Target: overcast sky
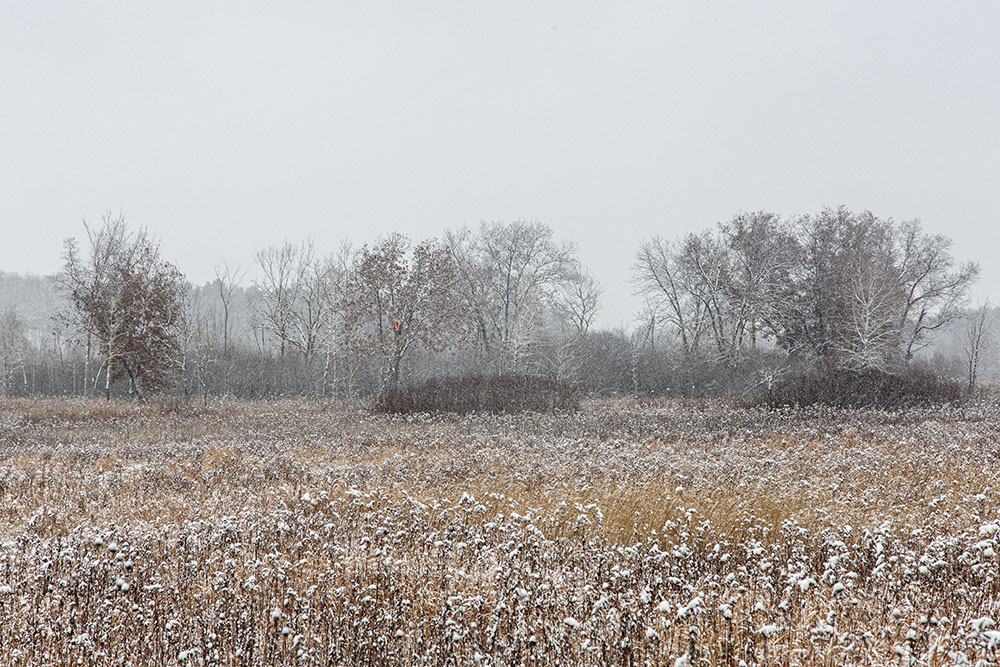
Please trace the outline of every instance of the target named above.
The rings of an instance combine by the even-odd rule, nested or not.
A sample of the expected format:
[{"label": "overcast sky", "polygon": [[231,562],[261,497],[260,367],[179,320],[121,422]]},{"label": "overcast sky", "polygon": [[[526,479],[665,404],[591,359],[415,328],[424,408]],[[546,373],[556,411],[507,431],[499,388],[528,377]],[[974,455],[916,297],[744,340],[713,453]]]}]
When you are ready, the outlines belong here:
[{"label": "overcast sky", "polygon": [[159,236],[164,254],[196,282],[209,281],[219,260],[250,267],[252,252],[268,244],[314,236],[320,249],[333,250],[345,236],[360,244],[397,229],[420,239],[484,219],[538,219],[579,244],[582,257],[605,285],[602,324],[628,323],[636,307],[627,272],[640,239],[701,230],[744,209],[801,214],[840,204],[899,220],[919,217],[927,230],[954,237],[956,257],[982,262],[981,292],[1000,300],[1000,149],[1000,2],[579,2],[67,2],[0,2],[0,270],[47,273],[58,269],[61,241],[110,208]]}]

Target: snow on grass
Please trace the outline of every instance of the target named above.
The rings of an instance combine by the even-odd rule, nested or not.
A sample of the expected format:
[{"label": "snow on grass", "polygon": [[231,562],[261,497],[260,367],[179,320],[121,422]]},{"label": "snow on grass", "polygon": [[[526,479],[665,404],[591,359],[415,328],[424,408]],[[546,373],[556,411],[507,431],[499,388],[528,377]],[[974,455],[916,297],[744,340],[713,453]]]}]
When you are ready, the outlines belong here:
[{"label": "snow on grass", "polygon": [[588,403],[578,414],[390,417],[308,403],[240,404],[166,412],[151,406],[115,405],[99,412],[88,403],[4,403],[0,409],[0,445],[0,663],[7,665],[135,663],[224,664],[236,656],[241,664],[439,664],[447,655],[462,663],[665,664],[894,664],[898,658],[918,664],[991,664],[1000,649],[1000,585],[998,581],[1000,408],[992,404],[892,412],[822,409],[748,410],[710,403],[609,401]]}]

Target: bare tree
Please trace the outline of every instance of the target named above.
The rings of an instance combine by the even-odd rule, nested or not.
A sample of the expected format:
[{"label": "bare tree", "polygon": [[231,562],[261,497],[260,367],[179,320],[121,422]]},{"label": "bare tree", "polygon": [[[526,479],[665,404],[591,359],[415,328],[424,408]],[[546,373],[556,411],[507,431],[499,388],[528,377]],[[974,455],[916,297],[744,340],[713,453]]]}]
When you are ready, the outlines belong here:
[{"label": "bare tree", "polygon": [[960,309],[979,274],[979,265],[968,261],[956,267],[951,254],[951,240],[941,235],[928,235],[923,232],[919,221],[914,220],[899,225],[897,240],[899,257],[898,282],[905,295],[905,299],[898,322],[902,333],[905,360],[911,360],[915,352],[926,345],[930,334],[961,315]]},{"label": "bare tree", "polygon": [[644,352],[648,352],[652,350],[655,344],[657,325],[656,307],[647,301],[646,308],[637,315],[638,324],[628,337],[629,351],[629,365],[633,396],[638,396],[642,387],[642,378],[640,372],[640,360]]},{"label": "bare tree", "polygon": [[582,340],[588,332],[597,313],[602,287],[593,275],[579,262],[575,261],[573,269],[569,270],[563,280],[554,285],[548,300],[547,312],[540,317],[544,325],[541,331],[535,334],[537,355],[541,371],[553,379],[562,382],[572,382],[578,377],[584,365]]},{"label": "bare tree", "polygon": [[676,333],[685,354],[692,354],[698,352],[700,340],[705,330],[706,320],[703,301],[689,282],[690,276],[684,269],[682,254],[674,244],[659,236],[642,242],[632,267],[633,282],[661,325],[671,326]]},{"label": "bare tree", "polygon": [[490,303],[491,299],[493,277],[491,269],[481,255],[477,235],[467,227],[457,230],[448,230],[445,234],[445,242],[450,252],[455,269],[460,281],[462,296],[473,320],[477,340],[488,358],[492,353],[493,331]]},{"label": "bare tree", "polygon": [[855,261],[845,270],[843,302],[835,329],[835,348],[840,366],[855,371],[875,370],[890,373],[899,361],[900,338],[897,317],[902,304],[902,294],[893,278],[893,267],[890,253],[876,252],[868,256],[855,257]]},{"label": "bare tree", "polygon": [[0,373],[0,397],[6,398],[10,396],[14,374],[20,372],[24,387],[26,392],[28,383],[26,369],[25,356],[28,346],[24,324],[13,307],[7,306],[0,315]]},{"label": "bare tree", "polygon": [[308,364],[323,347],[325,336],[330,334],[336,300],[330,299],[332,273],[336,263],[316,255],[312,239],[297,245],[287,242],[280,246],[271,246],[257,253],[254,257],[264,276],[258,285],[261,294],[257,304],[258,325],[278,340],[282,357],[289,347],[300,352]]},{"label": "bare tree", "polygon": [[351,243],[345,240],[341,242],[337,251],[324,258],[325,276],[323,297],[328,316],[327,334],[321,344],[324,355],[323,371],[320,389],[320,395],[325,397],[330,389],[340,386],[345,393],[350,394],[352,380],[358,368],[357,360],[351,358],[346,340],[344,319],[346,300],[352,268],[355,262],[355,250]]},{"label": "bare tree", "polygon": [[467,230],[447,233],[446,239],[457,269],[465,299],[473,314],[480,344],[500,374],[516,368],[540,325],[539,316],[552,301],[554,292],[565,282],[573,279],[578,267],[575,258],[576,247],[571,243],[555,241],[552,229],[541,223],[518,220],[510,223],[483,222],[475,234]]},{"label": "bare tree", "polygon": [[263,274],[258,284],[259,298],[256,302],[255,315],[260,329],[269,333],[278,341],[281,357],[285,355],[286,349],[293,337],[296,316],[295,311],[301,285],[299,278],[307,269],[313,258],[313,249],[311,240],[297,246],[288,241],[279,246],[270,246],[256,253],[254,259]]},{"label": "bare tree", "polygon": [[307,362],[311,361],[323,346],[324,339],[330,328],[332,313],[331,306],[337,302],[330,299],[333,265],[327,261],[317,258],[312,258],[300,266],[301,272],[298,276],[298,299],[293,310],[294,336],[290,342],[304,357]]},{"label": "bare tree", "polygon": [[730,270],[730,260],[726,245],[706,231],[700,234],[689,234],[683,239],[678,257],[679,263],[678,269],[699,313],[705,332],[714,344],[714,352],[721,360],[732,361],[738,356],[736,348],[742,323],[737,319],[738,311],[734,306],[728,286],[728,278]]},{"label": "bare tree", "polygon": [[576,337],[586,334],[590,328],[599,309],[600,297],[604,288],[588,269],[575,261],[574,267],[556,287],[553,296],[553,307],[560,320],[569,329],[571,336]]},{"label": "bare tree", "polygon": [[974,390],[978,379],[978,371],[982,352],[990,336],[994,323],[990,316],[992,309],[992,304],[987,300],[968,315],[968,325],[966,330],[965,345],[964,350],[966,355],[968,372],[968,382],[967,387],[970,392]]},{"label": "bare tree", "polygon": [[865,228],[872,219],[869,213],[862,221],[845,207],[834,209],[824,209],[819,214],[800,218],[795,224],[797,243],[794,265],[788,287],[781,296],[776,320],[776,334],[778,342],[788,354],[826,368],[836,367],[838,339],[838,322],[842,320],[842,306],[846,300],[844,279],[851,261],[850,254],[845,248],[846,237],[858,235],[857,228]]},{"label": "bare tree", "polygon": [[740,213],[718,227],[723,240],[728,249],[728,269],[726,273],[726,289],[729,295],[734,321],[733,333],[736,338],[732,345],[741,350],[755,352],[761,338],[773,334],[777,310],[788,287],[795,260],[797,244],[787,224],[774,214],[761,211],[752,213]]},{"label": "bare tree", "polygon": [[[208,340],[209,336],[202,293],[188,285],[184,285],[181,313],[177,327],[178,352],[176,365],[181,376],[182,390],[186,399],[192,394],[192,383],[196,381],[203,390],[207,389],[205,372],[211,359],[213,347]],[[214,287],[219,287],[217,282]]]},{"label": "bare tree", "polygon": [[231,266],[225,262],[215,265],[215,277],[214,286],[219,295],[223,310],[223,324],[222,328],[223,338],[223,356],[228,355],[231,335],[231,313],[233,306],[234,292],[240,285],[247,271],[241,269],[237,266]]}]

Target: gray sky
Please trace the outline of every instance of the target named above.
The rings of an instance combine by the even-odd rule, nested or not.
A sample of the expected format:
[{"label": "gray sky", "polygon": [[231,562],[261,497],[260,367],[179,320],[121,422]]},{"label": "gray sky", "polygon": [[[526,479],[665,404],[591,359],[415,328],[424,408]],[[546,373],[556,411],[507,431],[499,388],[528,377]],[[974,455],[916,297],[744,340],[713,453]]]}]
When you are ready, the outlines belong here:
[{"label": "gray sky", "polygon": [[741,209],[805,214],[838,203],[899,220],[920,217],[927,230],[953,236],[956,256],[983,263],[980,292],[1000,300],[1000,264],[992,261],[1000,239],[1000,2],[518,2],[12,2],[0,0],[0,270],[45,273],[58,269],[61,241],[110,208],[159,236],[165,255],[196,282],[208,281],[218,260],[250,266],[252,253],[264,245],[312,236],[322,250],[333,250],[344,236],[360,243],[395,229],[420,238],[484,219],[536,218],[579,244],[582,257],[605,285],[602,324],[627,323],[636,307],[627,279],[629,264],[641,238],[703,229]]}]

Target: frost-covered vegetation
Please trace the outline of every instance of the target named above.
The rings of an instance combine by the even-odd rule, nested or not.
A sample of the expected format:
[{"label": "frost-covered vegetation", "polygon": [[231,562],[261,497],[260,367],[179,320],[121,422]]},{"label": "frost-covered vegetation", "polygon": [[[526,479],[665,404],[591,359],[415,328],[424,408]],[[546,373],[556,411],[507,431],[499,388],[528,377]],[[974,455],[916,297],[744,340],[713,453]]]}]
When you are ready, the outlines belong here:
[{"label": "frost-covered vegetation", "polygon": [[449,417],[372,415],[365,410],[307,403],[188,405],[24,401],[0,404],[0,663],[7,665],[105,664],[226,665],[475,664],[853,664],[988,665],[1000,662],[1000,501],[1000,406],[991,402],[894,412],[835,409],[736,409],[720,403],[591,401],[575,414]]}]

